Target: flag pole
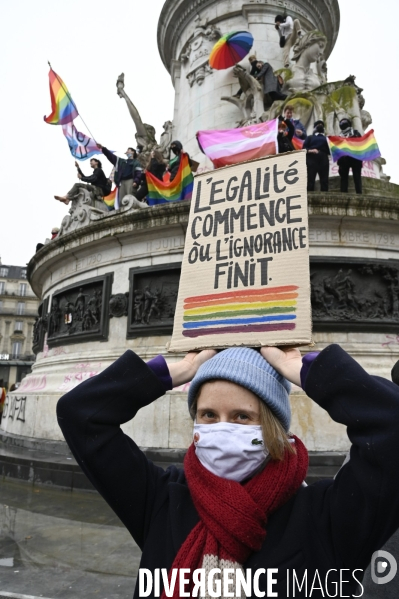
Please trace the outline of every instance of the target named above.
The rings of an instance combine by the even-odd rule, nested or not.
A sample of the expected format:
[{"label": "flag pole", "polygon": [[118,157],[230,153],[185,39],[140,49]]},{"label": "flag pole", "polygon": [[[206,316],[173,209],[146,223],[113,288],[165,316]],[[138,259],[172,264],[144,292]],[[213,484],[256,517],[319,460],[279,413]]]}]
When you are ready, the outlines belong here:
[{"label": "flag pole", "polygon": [[79,112],[76,105],[73,100],[67,89],[65,88],[63,83],[55,72],[52,68],[50,61],[48,61],[48,65],[55,75],[63,90],[66,94],[69,99],[70,100],[83,123],[90,134],[93,140],[97,143],[94,136],[85,122],[83,118]]}]

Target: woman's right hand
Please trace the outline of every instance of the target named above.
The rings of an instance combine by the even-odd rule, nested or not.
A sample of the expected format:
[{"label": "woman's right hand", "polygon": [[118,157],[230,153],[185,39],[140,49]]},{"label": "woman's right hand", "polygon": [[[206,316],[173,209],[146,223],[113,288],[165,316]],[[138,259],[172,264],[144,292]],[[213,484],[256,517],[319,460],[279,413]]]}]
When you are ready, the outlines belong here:
[{"label": "woman's right hand", "polygon": [[180,362],[168,363],[169,372],[172,379],[173,387],[176,387],[191,381],[194,377],[200,366],[208,360],[215,356],[217,352],[214,350],[208,349],[210,350],[203,350],[199,352],[189,352]]}]

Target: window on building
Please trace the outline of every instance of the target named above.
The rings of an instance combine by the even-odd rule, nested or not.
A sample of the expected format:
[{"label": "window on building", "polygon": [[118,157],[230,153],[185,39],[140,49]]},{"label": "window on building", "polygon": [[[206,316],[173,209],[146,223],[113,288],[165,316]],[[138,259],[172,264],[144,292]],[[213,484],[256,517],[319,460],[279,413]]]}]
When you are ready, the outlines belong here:
[{"label": "window on building", "polygon": [[21,315],[25,313],[25,302],[18,302],[17,307],[17,314],[20,315]]},{"label": "window on building", "polygon": [[16,358],[20,356],[22,351],[22,342],[13,342],[12,347],[12,356]]},{"label": "window on building", "polygon": [[21,272],[21,278],[24,278],[25,279],[27,275],[26,269],[22,269]]},{"label": "window on building", "polygon": [[5,267],[0,267],[0,276],[7,277],[8,275],[8,273],[9,269]]},{"label": "window on building", "polygon": [[0,282],[0,294],[4,294],[5,292],[5,282]]},{"label": "window on building", "polygon": [[15,324],[15,329],[13,330],[18,331],[22,331],[23,329],[23,321],[16,321]]},{"label": "window on building", "polygon": [[27,292],[27,284],[25,283],[20,283],[20,296],[26,296]]}]

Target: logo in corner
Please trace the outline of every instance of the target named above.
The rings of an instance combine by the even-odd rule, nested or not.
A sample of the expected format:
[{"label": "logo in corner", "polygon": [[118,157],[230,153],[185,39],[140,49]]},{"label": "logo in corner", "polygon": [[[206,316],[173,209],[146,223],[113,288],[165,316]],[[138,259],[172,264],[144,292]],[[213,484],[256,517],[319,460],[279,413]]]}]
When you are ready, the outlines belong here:
[{"label": "logo in corner", "polygon": [[380,550],[373,553],[371,561],[371,577],[374,583],[379,585],[386,584],[393,580],[397,572],[397,561],[388,551]]}]

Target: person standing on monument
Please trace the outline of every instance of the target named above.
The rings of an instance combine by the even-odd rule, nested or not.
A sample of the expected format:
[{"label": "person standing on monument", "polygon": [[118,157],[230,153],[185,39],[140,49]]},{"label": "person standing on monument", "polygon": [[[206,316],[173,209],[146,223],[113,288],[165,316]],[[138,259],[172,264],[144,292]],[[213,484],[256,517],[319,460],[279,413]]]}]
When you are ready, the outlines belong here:
[{"label": "person standing on monument", "polygon": [[77,169],[77,175],[81,182],[79,183],[75,183],[69,192],[64,196],[55,195],[54,198],[59,201],[67,205],[78,195],[81,188],[85,188],[92,193],[96,198],[101,199],[112,191],[109,189],[107,179],[102,168],[102,164],[98,159],[92,158],[90,161],[90,165],[93,170],[93,174],[89,176],[85,176],[81,170],[77,161],[75,161],[75,166]]},{"label": "person standing on monument", "polygon": [[308,179],[307,191],[314,191],[315,180],[318,173],[320,180],[320,185],[321,191],[328,191],[329,185],[329,172],[330,164],[329,159],[330,155],[330,151],[327,139],[325,133],[325,126],[323,120],[319,120],[314,123],[314,133],[308,136],[304,142],[303,149],[307,151],[306,159]]},{"label": "person standing on monument", "polygon": [[[171,142],[170,149],[175,156],[170,161],[168,166],[168,170],[170,174],[170,182],[172,182],[176,176],[179,169],[180,164],[182,155],[184,154],[183,150],[183,146],[181,142],[177,140]],[[192,162],[189,155],[187,154],[189,161],[190,168],[192,166]]]},{"label": "person standing on monument", "polygon": [[288,16],[277,15],[275,19],[275,25],[280,37],[280,47],[283,48],[283,61],[285,69],[290,67],[290,50],[295,44],[297,40],[302,34],[300,21],[297,19],[293,20],[292,17]]},{"label": "person standing on monument", "polygon": [[[337,162],[339,168],[340,182],[340,191],[344,193],[348,193],[349,173],[350,169],[352,169],[353,176],[356,194],[362,194],[362,181],[361,174],[363,165],[362,161],[350,156],[342,156]],[[356,138],[361,137],[361,133],[357,130],[352,128],[352,121],[348,118],[344,118],[339,121],[339,126],[341,130],[341,137],[350,138]]]},{"label": "person standing on monument", "polygon": [[280,116],[279,118],[277,139],[278,145],[278,153],[285,153],[289,152],[294,151],[294,147],[292,143],[292,139],[294,135],[295,129],[293,124],[290,119],[285,119]]},{"label": "person standing on monument", "polygon": [[300,139],[304,141],[307,137],[307,133],[305,128],[299,119],[294,119],[293,116],[295,109],[293,105],[287,104],[284,109],[284,113],[285,121],[289,120],[294,126],[295,130],[294,135]]},{"label": "person standing on monument", "polygon": [[161,181],[163,181],[163,176],[166,169],[166,165],[163,158],[162,154],[157,150],[152,150],[146,167],[141,176],[139,183],[134,183],[133,185],[134,189],[133,194],[139,201],[143,201],[148,194],[148,187],[147,183],[146,174],[148,172]]},{"label": "person standing on monument", "polygon": [[138,159],[138,155],[135,149],[129,146],[125,154],[127,158],[123,159],[114,155],[114,154],[105,147],[98,143],[96,144],[98,146],[109,161],[115,166],[114,175],[114,182],[118,189],[119,202],[121,202],[126,195],[133,195],[134,183],[139,183],[142,172],[142,167]]}]

